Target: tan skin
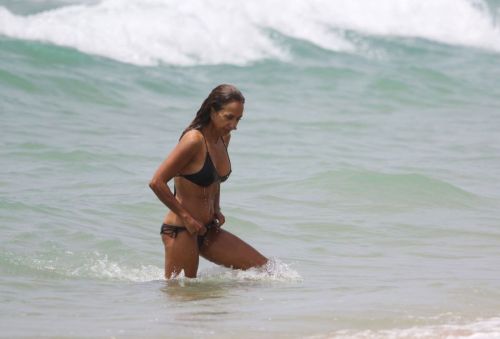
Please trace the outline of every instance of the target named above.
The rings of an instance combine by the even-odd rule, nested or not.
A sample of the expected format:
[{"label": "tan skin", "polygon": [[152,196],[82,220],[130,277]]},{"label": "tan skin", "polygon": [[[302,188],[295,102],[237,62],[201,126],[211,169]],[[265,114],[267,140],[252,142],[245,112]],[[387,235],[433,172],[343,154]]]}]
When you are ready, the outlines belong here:
[{"label": "tan skin", "polygon": [[[212,111],[209,124],[202,128],[202,132],[195,130],[191,130],[186,133],[168,156],[161,164],[155,173],[150,183],[151,188],[159,198],[170,210],[164,218],[164,223],[186,227],[187,231],[179,232],[175,238],[162,234],[162,239],[165,249],[165,278],[169,279],[176,276],[183,270],[186,277],[192,278],[196,277],[200,255],[206,259],[217,264],[238,269],[245,269],[261,266],[267,263],[267,259],[255,249],[236,236],[220,227],[225,223],[225,218],[220,209],[219,203],[220,183],[216,181],[206,188],[197,185],[182,177],[176,175],[181,174],[190,174],[198,172],[204,164],[206,155],[206,146],[218,173],[222,176],[230,172],[230,164],[225,145],[229,144],[231,131],[236,129],[239,121],[243,115],[244,105],[238,101],[233,101],[223,106],[220,111]],[[175,197],[166,183],[174,177],[177,193]],[[208,232],[204,226],[215,219],[219,221],[218,227],[211,228]],[[206,233],[206,237],[202,246],[198,248],[197,237]]]}]

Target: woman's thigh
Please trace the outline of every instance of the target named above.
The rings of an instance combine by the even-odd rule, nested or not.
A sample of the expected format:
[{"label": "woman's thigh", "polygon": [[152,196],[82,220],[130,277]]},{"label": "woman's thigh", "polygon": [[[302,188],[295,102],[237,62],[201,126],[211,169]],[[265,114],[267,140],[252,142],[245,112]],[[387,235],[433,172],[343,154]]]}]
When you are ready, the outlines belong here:
[{"label": "woman's thigh", "polygon": [[164,234],[162,235],[162,239],[165,250],[165,277],[168,279],[175,277],[183,270],[186,277],[192,278],[196,278],[199,261],[199,251],[197,243],[197,237],[190,234],[186,231],[178,232],[176,237],[174,238]]},{"label": "woman's thigh", "polygon": [[248,269],[248,268],[261,266],[267,263],[267,258],[264,256],[251,246],[236,236],[229,232],[219,228],[220,229],[210,229],[200,250],[201,255],[206,259],[220,265],[237,269]]}]

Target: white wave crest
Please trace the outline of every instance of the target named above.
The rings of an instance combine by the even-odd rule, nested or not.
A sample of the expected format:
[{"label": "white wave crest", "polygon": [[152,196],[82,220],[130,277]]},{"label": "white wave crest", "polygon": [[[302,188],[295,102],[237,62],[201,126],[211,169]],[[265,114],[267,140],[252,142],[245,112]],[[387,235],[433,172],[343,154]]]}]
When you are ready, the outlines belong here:
[{"label": "white wave crest", "polygon": [[480,0],[439,0],[431,1],[409,0],[381,0],[375,1],[353,0],[317,0],[289,1],[279,0],[231,1],[209,0],[104,0],[97,4],[67,6],[29,16],[16,16],[0,6],[0,34],[15,38],[37,40],[74,48],[84,52],[139,65],[154,65],[160,63],[179,65],[214,64],[244,64],[268,58],[288,59],[287,49],[271,38],[268,28],[286,36],[311,42],[316,45],[333,51],[362,52],[365,48],[350,40],[344,35],[345,30],[353,30],[369,35],[416,37],[451,44],[478,47],[500,52],[500,27],[495,23],[484,2]]},{"label": "white wave crest", "polygon": [[463,339],[467,338],[472,339],[500,339],[500,318],[494,317],[495,318],[481,319],[468,323],[462,324],[446,324],[430,326],[420,326],[403,329],[371,330],[358,331],[354,330],[341,330],[329,334],[309,336],[309,339],[331,338],[342,339],[354,338],[363,339],[382,339],[390,338],[394,339],[405,338],[430,338]]}]

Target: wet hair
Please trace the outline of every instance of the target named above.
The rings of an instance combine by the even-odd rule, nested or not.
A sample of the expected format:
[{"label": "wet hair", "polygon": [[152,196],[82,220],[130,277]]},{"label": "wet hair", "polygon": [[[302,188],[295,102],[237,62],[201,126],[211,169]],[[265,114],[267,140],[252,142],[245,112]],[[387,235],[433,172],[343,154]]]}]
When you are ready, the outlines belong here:
[{"label": "wet hair", "polygon": [[188,127],[182,132],[181,138],[187,132],[193,129],[200,129],[209,124],[212,110],[216,112],[220,111],[225,105],[235,101],[245,104],[245,99],[241,92],[234,86],[229,84],[221,84],[214,88],[210,93],[208,97],[204,100],[195,117]]}]

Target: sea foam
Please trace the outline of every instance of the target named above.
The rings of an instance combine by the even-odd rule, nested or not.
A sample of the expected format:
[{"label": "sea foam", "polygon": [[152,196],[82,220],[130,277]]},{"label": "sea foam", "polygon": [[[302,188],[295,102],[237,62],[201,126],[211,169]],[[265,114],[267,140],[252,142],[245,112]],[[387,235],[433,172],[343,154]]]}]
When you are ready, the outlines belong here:
[{"label": "sea foam", "polygon": [[367,338],[374,339],[391,338],[395,339],[402,338],[436,338],[459,339],[471,338],[478,339],[496,339],[500,338],[500,318],[494,317],[495,318],[480,319],[467,323],[454,323],[437,325],[421,326],[417,326],[408,328],[404,328],[381,330],[364,330],[360,331],[352,330],[342,330],[323,335],[315,335],[306,337],[310,339],[331,338],[342,339],[355,338],[362,339]]},{"label": "sea foam", "polygon": [[349,37],[348,31],[356,31],[362,36],[394,36],[425,39],[442,43],[482,48],[500,53],[500,28],[485,3],[478,0],[440,0],[425,2],[417,0],[382,0],[369,2],[361,0],[344,1],[338,0],[318,0],[286,2],[282,0],[258,0],[250,2],[241,0],[226,2],[211,0],[194,0],[181,2],[170,0],[104,0],[96,4],[66,6],[28,16],[15,15],[5,8],[0,6],[0,34],[14,38],[40,41],[73,48],[83,52],[138,65],[155,65],[162,63],[175,65],[230,64],[241,65],[265,59],[286,60],[290,58],[288,49],[281,39],[273,38],[275,32],[289,38],[302,40],[327,50],[351,53],[363,53],[367,50],[366,43]]}]

